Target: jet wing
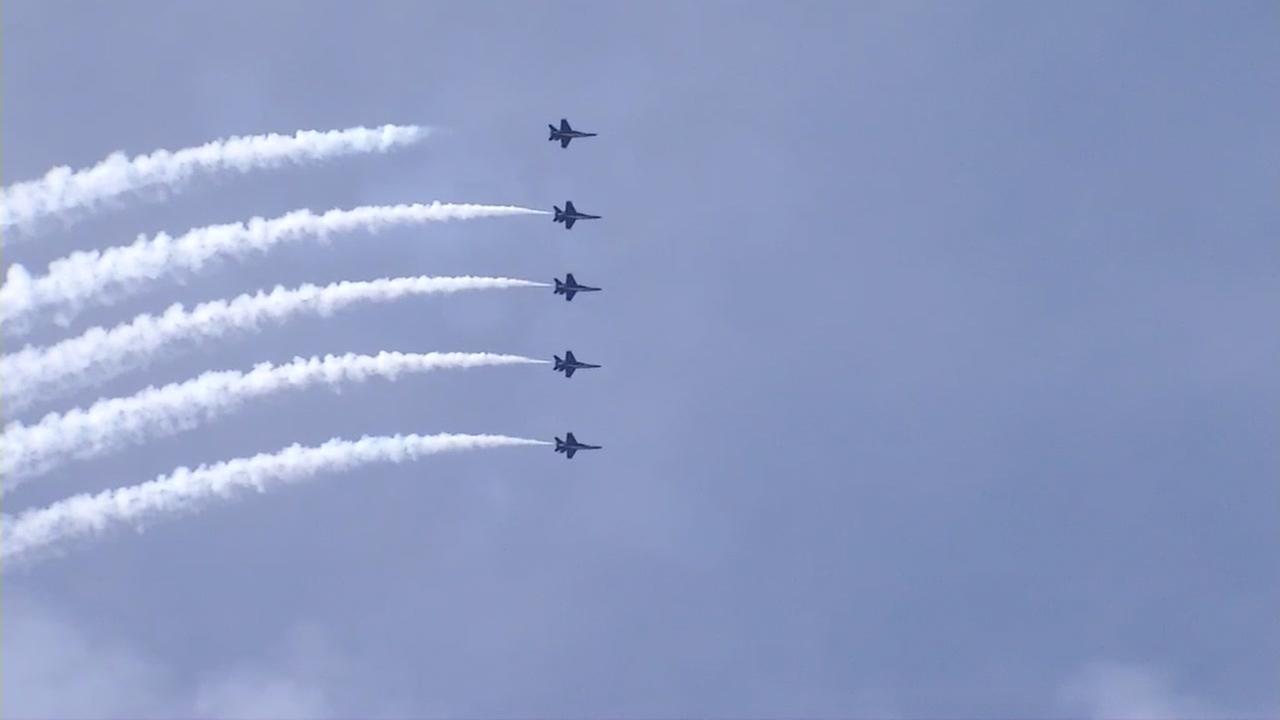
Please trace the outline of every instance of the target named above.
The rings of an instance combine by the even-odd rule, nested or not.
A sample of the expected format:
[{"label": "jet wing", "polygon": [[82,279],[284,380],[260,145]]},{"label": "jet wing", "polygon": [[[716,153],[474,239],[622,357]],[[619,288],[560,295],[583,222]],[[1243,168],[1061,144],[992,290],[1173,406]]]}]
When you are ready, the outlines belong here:
[{"label": "jet wing", "polygon": [[562,148],[567,148],[572,138],[569,136],[562,136],[560,139],[560,144]]},{"label": "jet wing", "polygon": [[560,122],[560,132],[571,132],[571,128],[566,118],[562,118]]},{"label": "jet wing", "polygon": [[571,229],[576,221],[576,218],[570,217],[564,218],[564,222],[566,229]]},{"label": "jet wing", "polygon": [[577,367],[571,366],[567,366],[564,370],[566,378],[572,377]]},{"label": "jet wing", "polygon": [[576,453],[578,449],[570,447],[570,448],[566,449],[565,453],[568,459],[572,459]]}]

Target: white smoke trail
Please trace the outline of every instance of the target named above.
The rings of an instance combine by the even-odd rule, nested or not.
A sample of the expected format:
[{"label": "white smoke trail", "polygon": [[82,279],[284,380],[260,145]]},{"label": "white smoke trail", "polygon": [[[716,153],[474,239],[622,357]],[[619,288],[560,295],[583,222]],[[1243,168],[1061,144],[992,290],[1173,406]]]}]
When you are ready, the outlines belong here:
[{"label": "white smoke trail", "polygon": [[296,444],[282,450],[190,469],[184,466],[169,474],[139,485],[108,490],[95,494],[81,494],[14,516],[0,516],[0,562],[27,559],[34,552],[58,542],[98,534],[114,526],[139,523],[158,516],[197,510],[210,500],[230,496],[238,489],[251,488],[262,492],[274,484],[304,481],[323,471],[340,471],[375,462],[397,463],[447,451],[551,444],[543,441],[496,435],[467,435],[443,434],[428,436],[412,435],[363,437],[356,441],[333,439],[316,447],[303,447]]},{"label": "white smoke trail", "polygon": [[22,265],[10,266],[4,285],[0,287],[0,323],[7,332],[24,332],[32,314],[44,308],[57,308],[58,319],[66,321],[91,300],[107,304],[162,276],[200,270],[207,262],[220,257],[242,257],[252,253],[263,252],[277,244],[309,238],[323,239],[332,234],[362,229],[374,232],[396,225],[518,215],[547,214],[543,211],[513,206],[436,203],[361,207],[348,210],[331,210],[319,215],[303,209],[272,219],[254,218],[246,222],[195,228],[176,238],[161,232],[151,239],[141,236],[131,245],[99,250],[77,252],[49,264],[47,274],[34,279]]},{"label": "white smoke trail", "polygon": [[385,125],[377,128],[358,127],[328,131],[300,130],[292,136],[276,134],[231,137],[176,151],[161,150],[131,158],[118,151],[92,167],[76,170],[63,166],[52,169],[42,179],[17,183],[0,189],[0,228],[27,227],[44,217],[76,210],[88,210],[108,199],[145,188],[178,186],[197,173],[241,172],[278,166],[288,162],[318,161],[349,154],[387,151],[398,146],[415,143],[428,135],[428,129],[418,126]]},{"label": "white smoke trail", "polygon": [[81,335],[44,347],[28,346],[15,353],[0,356],[0,371],[5,409],[11,413],[18,412],[37,400],[93,384],[146,364],[163,349],[181,341],[218,339],[236,331],[256,330],[265,322],[280,323],[305,312],[326,317],[358,302],[385,302],[412,295],[445,294],[472,290],[547,287],[545,283],[501,277],[435,277],[421,276],[342,282],[325,286],[307,285],[289,289],[277,286],[274,290],[204,303],[189,310],[176,303],[159,315],[142,314],[127,323],[110,328],[93,327]]},{"label": "white smoke trail", "polygon": [[404,353],[383,351],[375,356],[351,354],[296,359],[287,364],[260,363],[250,371],[212,371],[183,382],[148,388],[130,397],[102,399],[87,408],[76,408],[64,414],[51,413],[35,424],[9,423],[0,436],[0,477],[3,483],[0,492],[10,491],[31,476],[41,474],[64,462],[97,456],[130,444],[189,430],[208,420],[233,411],[248,400],[281,391],[302,389],[315,384],[337,385],[350,382],[362,382],[374,376],[394,381],[401,374],[488,366],[547,363],[541,360],[516,355],[485,353]]}]

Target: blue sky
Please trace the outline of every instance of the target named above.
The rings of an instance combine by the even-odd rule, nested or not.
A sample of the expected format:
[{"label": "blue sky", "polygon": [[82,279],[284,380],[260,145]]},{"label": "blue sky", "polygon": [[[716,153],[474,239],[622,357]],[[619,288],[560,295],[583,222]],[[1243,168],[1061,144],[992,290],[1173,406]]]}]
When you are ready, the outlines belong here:
[{"label": "blue sky", "polygon": [[[441,131],[412,150],[196,183],[166,202],[137,198],[4,252],[4,261],[38,268],[74,249],[124,244],[137,236],[296,210],[435,200],[549,206],[567,199],[606,218],[566,232],[543,217],[485,220],[304,243],[215,269],[30,335],[38,344],[170,304],[222,298],[268,286],[412,274],[494,274],[545,280],[569,271],[607,291],[566,304],[545,291],[511,291],[365,307],[199,348],[41,409],[59,409],[214,370],[327,352],[492,350],[548,357],[567,348],[606,367],[567,381],[544,368],[486,368],[271,397],[199,430],[63,469],[4,498],[6,513],[46,504],[73,492],[134,484],[176,467],[367,433],[490,432],[545,438],[569,430],[608,449],[567,462],[542,448],[464,454],[322,478],[74,546],[65,555],[4,577],[0,711],[7,715],[936,717],[1277,715],[1280,576],[1280,366],[1278,246],[1280,14],[1275,4],[1108,3],[502,4],[275,2],[265,4],[10,2],[3,6],[3,182],[32,179],[58,163],[84,167],[112,152],[185,147],[228,135],[397,123],[426,123]],[[546,140],[546,124],[563,116],[602,135],[562,151]]]}]

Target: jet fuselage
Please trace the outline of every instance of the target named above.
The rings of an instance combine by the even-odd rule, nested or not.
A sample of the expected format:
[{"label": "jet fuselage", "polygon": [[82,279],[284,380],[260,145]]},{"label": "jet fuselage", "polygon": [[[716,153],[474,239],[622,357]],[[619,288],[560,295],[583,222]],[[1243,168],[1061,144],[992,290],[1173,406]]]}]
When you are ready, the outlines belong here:
[{"label": "jet fuselage", "polygon": [[554,281],[554,294],[560,295],[564,295],[567,301],[572,301],[573,297],[579,292],[591,292],[600,291],[602,288],[577,284],[572,273],[568,273],[564,281],[557,278]]},{"label": "jet fuselage", "polygon": [[601,216],[578,212],[571,201],[566,201],[564,210],[557,206],[553,206],[553,221],[557,223],[563,223],[567,229],[571,229],[578,220],[600,219]]},{"label": "jet fuselage", "polygon": [[567,433],[565,440],[555,437],[555,452],[565,454],[568,459],[572,459],[576,453],[581,450],[589,450],[602,449],[603,446],[588,445],[583,443],[578,442],[572,433]]},{"label": "jet fuselage", "polygon": [[577,361],[571,350],[566,352],[565,357],[553,356],[554,364],[553,369],[558,372],[563,372],[567,378],[572,377],[576,370],[583,369],[599,368],[601,365]]},{"label": "jet fuselage", "polygon": [[567,148],[572,139],[579,138],[595,137],[597,133],[579,131],[572,129],[567,120],[562,118],[558,127],[548,124],[550,131],[549,141],[559,141],[562,148]]}]

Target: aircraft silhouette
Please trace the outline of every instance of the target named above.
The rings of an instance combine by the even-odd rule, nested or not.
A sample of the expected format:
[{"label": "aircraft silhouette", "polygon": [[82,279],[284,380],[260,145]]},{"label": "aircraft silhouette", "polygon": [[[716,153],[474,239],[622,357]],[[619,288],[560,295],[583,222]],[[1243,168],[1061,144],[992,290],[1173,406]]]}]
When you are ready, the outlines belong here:
[{"label": "aircraft silhouette", "polygon": [[558,372],[563,372],[566,378],[572,377],[575,371],[581,369],[600,368],[600,365],[586,363],[577,361],[572,351],[566,351],[563,361],[559,356],[553,356],[554,362],[554,370]]},{"label": "aircraft silhouette", "polygon": [[602,449],[602,446],[596,446],[579,443],[576,439],[573,433],[567,433],[565,441],[556,436],[554,452],[566,454],[567,459],[572,459],[578,450],[591,450]]},{"label": "aircraft silhouette", "polygon": [[577,220],[599,219],[601,216],[582,213],[578,212],[571,201],[567,201],[563,211],[557,206],[553,206],[554,213],[553,222],[564,223],[566,229],[571,229]]},{"label": "aircraft silhouette", "polygon": [[555,286],[553,293],[557,295],[564,295],[567,301],[572,301],[574,296],[579,292],[593,292],[600,291],[602,288],[583,285],[577,283],[572,273],[568,273],[563,283],[559,278],[555,279]]},{"label": "aircraft silhouette", "polygon": [[562,118],[558,129],[553,125],[548,125],[550,132],[549,141],[560,141],[561,148],[567,148],[571,140],[575,138],[595,137],[598,133],[591,133],[573,130],[570,126],[567,120]]}]

